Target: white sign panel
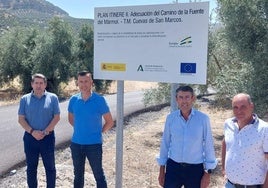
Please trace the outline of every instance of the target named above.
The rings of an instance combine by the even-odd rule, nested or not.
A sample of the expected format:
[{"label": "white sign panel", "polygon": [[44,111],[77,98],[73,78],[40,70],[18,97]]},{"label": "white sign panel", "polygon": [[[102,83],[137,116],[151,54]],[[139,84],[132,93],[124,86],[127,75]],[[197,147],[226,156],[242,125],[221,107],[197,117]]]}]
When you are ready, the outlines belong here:
[{"label": "white sign panel", "polygon": [[208,31],[209,11],[209,2],[200,2],[198,3],[186,3],[157,5],[135,6],[109,7],[95,8],[94,31],[94,79],[125,80],[146,81],[176,83],[199,84],[206,84]]}]

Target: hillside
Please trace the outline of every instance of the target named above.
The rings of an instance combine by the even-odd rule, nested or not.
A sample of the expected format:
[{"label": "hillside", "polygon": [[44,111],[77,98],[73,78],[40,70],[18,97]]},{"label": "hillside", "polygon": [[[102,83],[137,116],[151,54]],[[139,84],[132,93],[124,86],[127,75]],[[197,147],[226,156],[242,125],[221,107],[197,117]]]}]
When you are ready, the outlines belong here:
[{"label": "hillside", "polygon": [[45,0],[0,0],[0,30],[3,31],[12,27],[18,26],[22,27],[37,26],[41,28],[45,28],[48,24],[49,20],[56,16],[60,17],[67,22],[77,30],[80,26],[84,24],[93,24],[93,20],[89,19],[79,19],[70,17],[68,13],[56,6],[50,3]]},{"label": "hillside", "polygon": [[46,13],[44,14],[59,15],[68,16],[68,13],[63,10],[44,0],[19,0],[21,1],[15,0],[0,0],[0,9],[7,10],[12,13],[19,13],[17,14],[23,13],[23,9],[24,10],[26,14],[31,12]]}]

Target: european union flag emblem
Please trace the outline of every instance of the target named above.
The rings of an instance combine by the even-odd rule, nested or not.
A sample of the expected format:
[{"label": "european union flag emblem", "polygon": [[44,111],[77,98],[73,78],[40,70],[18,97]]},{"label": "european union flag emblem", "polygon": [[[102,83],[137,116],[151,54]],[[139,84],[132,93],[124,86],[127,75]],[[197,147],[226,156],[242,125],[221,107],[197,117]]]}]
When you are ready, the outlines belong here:
[{"label": "european union flag emblem", "polygon": [[196,73],[196,63],[181,63],[180,69],[180,73]]}]

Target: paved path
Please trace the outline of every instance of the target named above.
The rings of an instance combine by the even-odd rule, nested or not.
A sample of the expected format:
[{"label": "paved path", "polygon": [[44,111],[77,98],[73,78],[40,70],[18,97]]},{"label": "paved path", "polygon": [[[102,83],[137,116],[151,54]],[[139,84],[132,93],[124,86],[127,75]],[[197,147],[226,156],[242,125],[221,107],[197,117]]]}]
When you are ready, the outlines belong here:
[{"label": "paved path", "polygon": [[[23,143],[22,139],[24,131],[18,123],[18,115],[17,117],[18,104],[14,105],[0,107],[0,117],[1,121],[0,128],[0,176],[1,176],[8,172],[18,165],[24,163],[25,159],[23,148]],[[67,111],[68,101],[60,102],[61,116],[61,120],[57,125],[55,130],[56,134],[56,146],[69,142],[72,134],[72,128],[69,124],[67,118]],[[131,114],[144,108],[143,101],[142,103],[143,93],[140,91],[124,93],[124,116]],[[110,107],[114,120],[116,119],[116,95],[107,95],[105,97]]]}]

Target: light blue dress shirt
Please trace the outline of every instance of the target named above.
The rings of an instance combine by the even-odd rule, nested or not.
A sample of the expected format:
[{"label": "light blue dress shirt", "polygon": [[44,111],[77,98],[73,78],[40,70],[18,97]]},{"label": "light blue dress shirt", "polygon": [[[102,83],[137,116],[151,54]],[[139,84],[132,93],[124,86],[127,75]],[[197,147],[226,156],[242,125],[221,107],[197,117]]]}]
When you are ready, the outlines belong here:
[{"label": "light blue dress shirt", "polygon": [[160,149],[160,154],[157,158],[158,165],[166,165],[167,160],[169,158],[176,162],[181,163],[198,164],[203,163],[205,169],[214,169],[217,164],[217,159],[216,161],[214,146],[209,117],[205,114],[193,108],[192,109],[187,122],[183,117],[180,110],[174,111],[167,116],[164,130],[161,142]]}]

